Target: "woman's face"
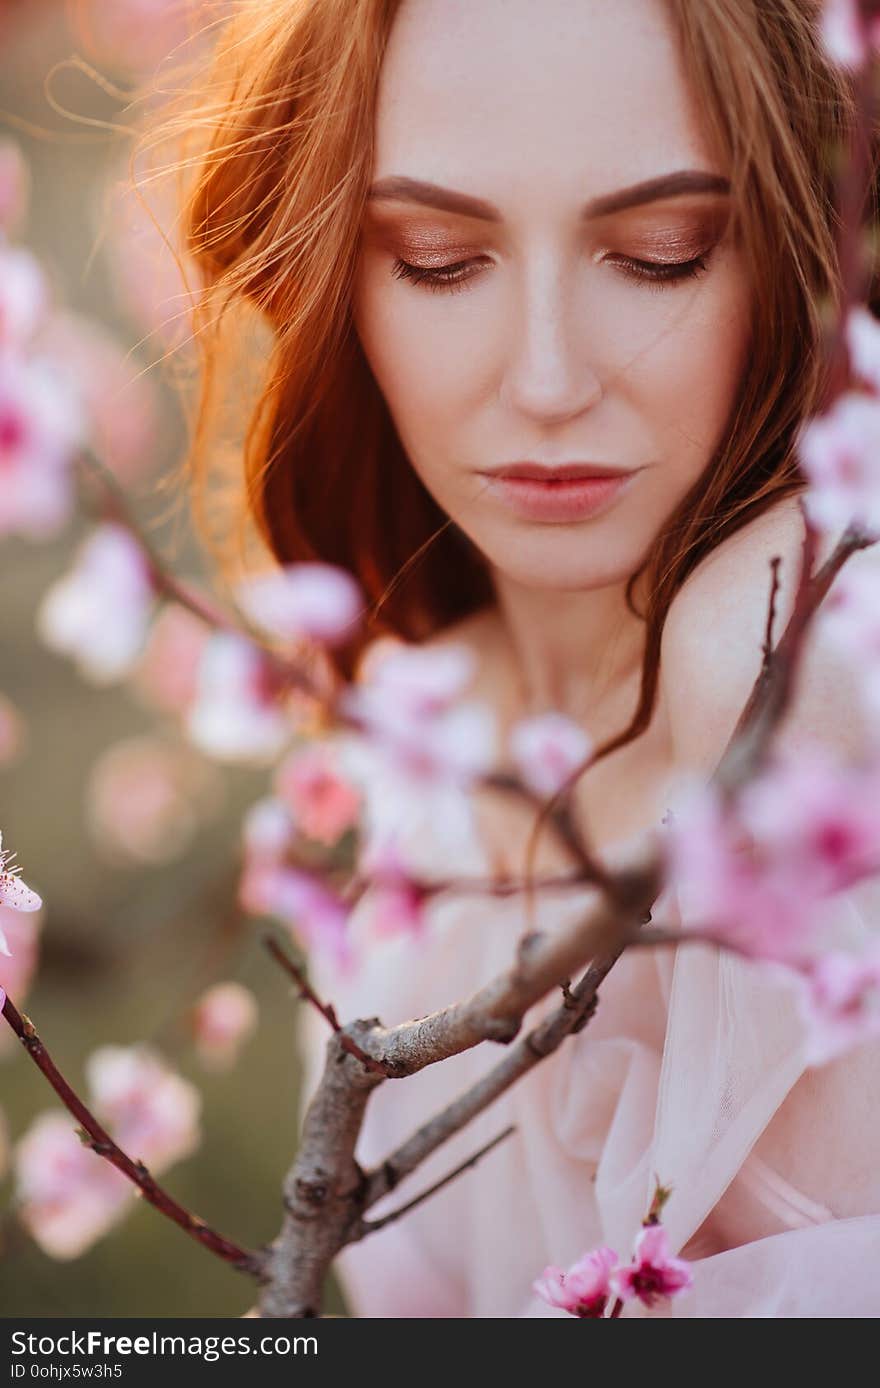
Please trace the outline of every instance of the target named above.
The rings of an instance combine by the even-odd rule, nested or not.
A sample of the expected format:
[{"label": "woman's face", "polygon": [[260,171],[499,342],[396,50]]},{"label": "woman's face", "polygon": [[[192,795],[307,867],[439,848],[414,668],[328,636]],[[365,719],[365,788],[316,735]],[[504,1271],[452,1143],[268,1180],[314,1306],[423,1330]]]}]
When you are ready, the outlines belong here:
[{"label": "woman's face", "polygon": [[[722,226],[730,201],[688,92],[663,0],[405,0],[393,27],[380,78],[372,195],[368,203],[354,299],[355,327],[412,465],[433,497],[501,575],[532,588],[572,590],[622,582],[637,567],[654,537],[709,461],[727,422],[748,347],[750,299],[746,273],[733,237]],[[504,479],[514,464],[598,467],[627,475],[605,483],[539,475],[536,481]]]}]

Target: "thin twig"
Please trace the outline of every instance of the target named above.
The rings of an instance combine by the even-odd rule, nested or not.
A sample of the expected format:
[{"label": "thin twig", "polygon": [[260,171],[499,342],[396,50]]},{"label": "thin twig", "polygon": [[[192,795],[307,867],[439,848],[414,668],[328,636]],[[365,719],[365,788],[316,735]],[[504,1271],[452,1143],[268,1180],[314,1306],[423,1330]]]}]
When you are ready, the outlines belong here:
[{"label": "thin twig", "polygon": [[299,989],[299,996],[310,1003],[328,1023],[333,1031],[338,1035],[342,1048],[361,1062],[369,1071],[388,1077],[392,1072],[380,1060],[370,1055],[359,1046],[341,1027],[332,1004],[323,1003],[311,987],[301,969],[287,954],[273,936],[266,934],[261,938],[264,946],[272,957],[286,973],[292,977]]},{"label": "thin twig", "polygon": [[25,1049],[90,1140],[87,1145],[100,1157],[108,1161],[137,1187],[144,1199],[203,1246],[238,1270],[259,1278],[263,1271],[263,1259],[259,1253],[245,1250],[211,1229],[203,1220],[182,1206],[156,1182],[143,1162],[133,1160],[120,1148],[79,1097],[57,1068],[29,1018],[21,1014],[7,995],[3,1001],[2,1014],[23,1045]]},{"label": "thin twig", "polygon": [[770,661],[773,650],[773,634],[776,612],[776,603],[780,585],[779,572],[781,561],[781,557],[777,555],[772,557],[770,561],[771,573],[771,583],[764,643],[762,650],[762,668],[766,669]]},{"label": "thin twig", "polygon": [[471,1156],[428,1188],[420,1193],[407,1203],[377,1220],[361,1222],[360,1236],[366,1236],[377,1231],[408,1213],[448,1184],[459,1175],[476,1165],[482,1157],[515,1131],[515,1125],[510,1125]]}]

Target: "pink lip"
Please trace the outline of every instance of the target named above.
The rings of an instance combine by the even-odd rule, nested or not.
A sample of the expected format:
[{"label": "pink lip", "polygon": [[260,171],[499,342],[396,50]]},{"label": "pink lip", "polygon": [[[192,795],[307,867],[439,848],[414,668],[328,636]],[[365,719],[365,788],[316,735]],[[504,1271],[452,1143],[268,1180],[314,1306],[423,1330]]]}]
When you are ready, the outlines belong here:
[{"label": "pink lip", "polygon": [[637,473],[585,464],[568,464],[550,468],[522,462],[483,475],[488,477],[491,488],[509,508],[525,519],[541,522],[570,523],[585,519],[608,508],[626,488]]}]

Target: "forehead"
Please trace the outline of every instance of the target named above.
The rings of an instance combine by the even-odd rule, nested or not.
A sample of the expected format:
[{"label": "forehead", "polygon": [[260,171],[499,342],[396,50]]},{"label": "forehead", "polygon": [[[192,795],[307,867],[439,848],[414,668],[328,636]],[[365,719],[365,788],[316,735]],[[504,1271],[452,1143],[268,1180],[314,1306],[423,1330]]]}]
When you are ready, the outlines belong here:
[{"label": "forehead", "polygon": [[712,167],[698,113],[687,86],[665,0],[404,0],[393,25],[380,76],[374,169],[377,178],[397,173],[442,184],[498,202],[503,210],[534,206],[548,198],[576,201],[681,167]]}]

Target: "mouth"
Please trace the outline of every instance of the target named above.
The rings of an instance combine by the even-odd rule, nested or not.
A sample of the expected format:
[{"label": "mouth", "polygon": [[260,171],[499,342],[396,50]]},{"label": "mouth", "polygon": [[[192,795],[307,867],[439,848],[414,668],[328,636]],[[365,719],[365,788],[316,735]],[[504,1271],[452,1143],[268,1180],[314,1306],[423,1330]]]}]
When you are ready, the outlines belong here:
[{"label": "mouth", "polygon": [[487,478],[490,488],[509,509],[524,519],[547,523],[573,523],[607,510],[629,486],[639,470],[627,470],[591,463],[569,463],[550,466],[529,462],[519,462],[480,473]]}]

